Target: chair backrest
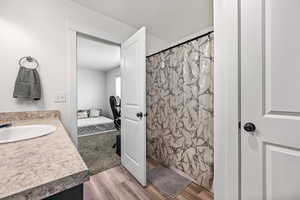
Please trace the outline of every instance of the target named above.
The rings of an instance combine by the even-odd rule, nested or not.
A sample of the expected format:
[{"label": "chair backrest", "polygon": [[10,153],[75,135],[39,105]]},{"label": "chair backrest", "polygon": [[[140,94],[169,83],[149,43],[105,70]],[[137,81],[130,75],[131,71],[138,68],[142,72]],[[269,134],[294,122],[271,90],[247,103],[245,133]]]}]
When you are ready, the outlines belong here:
[{"label": "chair backrest", "polygon": [[117,119],[121,117],[121,113],[120,108],[121,104],[119,99],[119,102],[117,101],[115,96],[110,96],[110,98],[109,99],[112,112],[114,119]]}]

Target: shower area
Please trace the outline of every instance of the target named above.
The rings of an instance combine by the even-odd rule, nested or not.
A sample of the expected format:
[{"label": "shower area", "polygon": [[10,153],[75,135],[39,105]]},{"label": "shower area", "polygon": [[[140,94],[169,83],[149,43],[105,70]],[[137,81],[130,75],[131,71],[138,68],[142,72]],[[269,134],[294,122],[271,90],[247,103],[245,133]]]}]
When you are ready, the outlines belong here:
[{"label": "shower area", "polygon": [[214,152],[213,141],[214,137],[213,126],[214,111],[213,104],[214,93],[213,82],[214,51],[213,46],[214,37],[213,32],[209,32],[194,39],[158,53],[147,57],[147,111],[148,115],[147,120],[147,157],[165,166],[183,174],[195,183],[203,187],[212,192],[213,184],[213,171],[214,167],[213,158]]}]

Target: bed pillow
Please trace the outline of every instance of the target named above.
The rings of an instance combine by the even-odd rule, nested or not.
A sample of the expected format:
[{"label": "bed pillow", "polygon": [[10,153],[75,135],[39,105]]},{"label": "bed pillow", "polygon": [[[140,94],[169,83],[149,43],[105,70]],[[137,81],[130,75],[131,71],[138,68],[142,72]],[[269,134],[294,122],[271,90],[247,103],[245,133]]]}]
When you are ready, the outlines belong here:
[{"label": "bed pillow", "polygon": [[89,112],[89,117],[92,118],[99,117],[101,114],[101,109],[90,109]]},{"label": "bed pillow", "polygon": [[88,111],[86,110],[78,110],[77,114],[77,118],[80,119],[88,118],[89,114],[88,116]]}]

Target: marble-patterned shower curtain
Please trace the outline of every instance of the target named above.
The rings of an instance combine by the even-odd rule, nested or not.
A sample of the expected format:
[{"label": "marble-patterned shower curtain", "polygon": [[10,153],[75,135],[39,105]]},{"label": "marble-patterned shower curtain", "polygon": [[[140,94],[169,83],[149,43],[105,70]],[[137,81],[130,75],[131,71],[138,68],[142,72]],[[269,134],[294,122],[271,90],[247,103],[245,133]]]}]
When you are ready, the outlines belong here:
[{"label": "marble-patterned shower curtain", "polygon": [[211,190],[213,182],[213,99],[213,64],[214,60],[213,51],[213,34],[208,35],[147,58],[147,111],[148,115],[147,122],[147,155],[152,158],[159,161],[168,166],[172,166],[184,172],[195,180],[199,184]]}]

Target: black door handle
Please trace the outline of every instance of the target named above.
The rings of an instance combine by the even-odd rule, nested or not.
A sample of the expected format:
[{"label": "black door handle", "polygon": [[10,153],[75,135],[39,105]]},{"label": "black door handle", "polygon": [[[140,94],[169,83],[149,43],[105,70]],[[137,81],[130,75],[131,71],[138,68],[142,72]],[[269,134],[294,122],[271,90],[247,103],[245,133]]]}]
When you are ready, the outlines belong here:
[{"label": "black door handle", "polygon": [[141,119],[143,118],[143,114],[144,113],[140,112],[136,114],[137,117]]},{"label": "black door handle", "polygon": [[245,131],[250,132],[254,132],[256,130],[256,126],[252,123],[251,122],[247,122],[244,126],[245,127],[243,127]]}]

